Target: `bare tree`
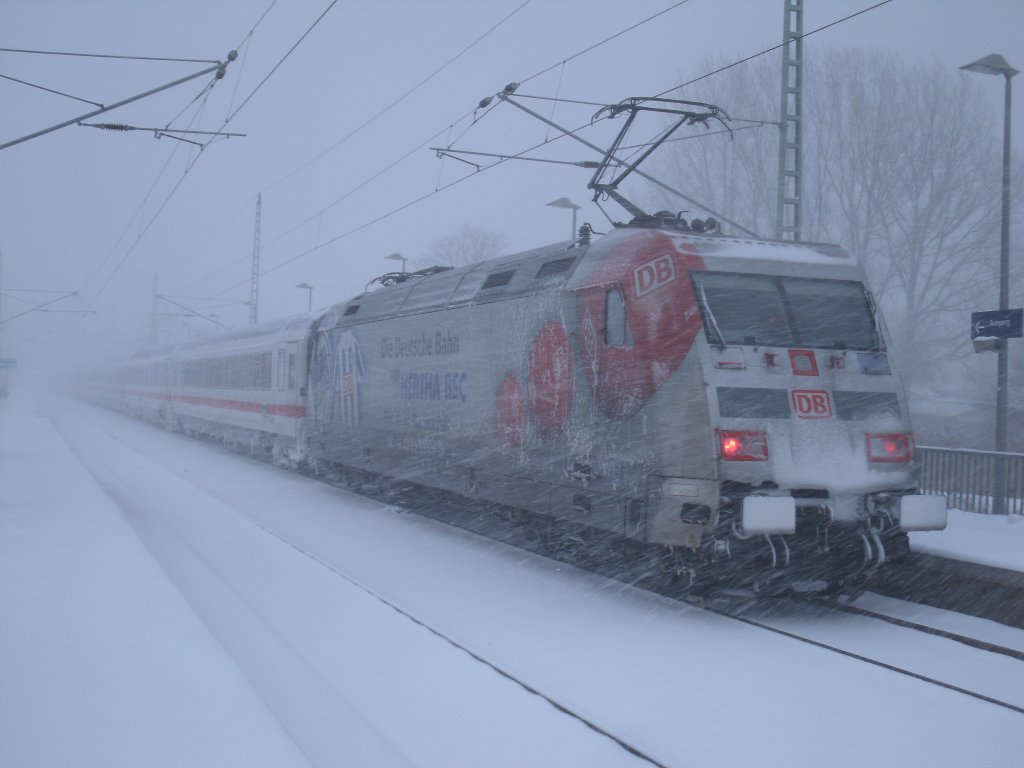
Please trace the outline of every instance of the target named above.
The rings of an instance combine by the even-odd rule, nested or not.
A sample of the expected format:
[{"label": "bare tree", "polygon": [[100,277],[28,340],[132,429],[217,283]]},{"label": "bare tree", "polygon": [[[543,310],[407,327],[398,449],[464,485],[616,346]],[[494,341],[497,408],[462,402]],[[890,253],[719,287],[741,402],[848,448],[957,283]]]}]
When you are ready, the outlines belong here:
[{"label": "bare tree", "polygon": [[450,266],[455,267],[468,265],[496,257],[510,244],[510,238],[501,230],[491,230],[468,223],[463,223],[455,233],[435,240],[430,243],[424,257],[413,262],[414,266],[418,268],[436,265]]}]

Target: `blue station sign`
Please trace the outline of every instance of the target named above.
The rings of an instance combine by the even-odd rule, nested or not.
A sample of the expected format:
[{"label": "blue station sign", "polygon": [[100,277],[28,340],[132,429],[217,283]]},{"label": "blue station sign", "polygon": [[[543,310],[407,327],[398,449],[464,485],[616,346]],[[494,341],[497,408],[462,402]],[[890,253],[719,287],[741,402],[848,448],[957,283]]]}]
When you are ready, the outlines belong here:
[{"label": "blue station sign", "polygon": [[971,339],[986,338],[1018,338],[1024,336],[1024,308],[1013,309],[973,312],[971,316]]},{"label": "blue station sign", "polygon": [[14,358],[0,358],[0,369],[12,369],[17,367],[17,360]]}]

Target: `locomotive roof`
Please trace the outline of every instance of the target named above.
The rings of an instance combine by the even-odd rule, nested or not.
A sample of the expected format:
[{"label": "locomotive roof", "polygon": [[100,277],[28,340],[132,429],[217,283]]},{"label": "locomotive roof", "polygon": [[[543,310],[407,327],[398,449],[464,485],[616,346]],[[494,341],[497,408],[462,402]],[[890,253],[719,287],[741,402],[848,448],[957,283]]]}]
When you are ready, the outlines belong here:
[{"label": "locomotive roof", "polygon": [[[582,257],[590,248],[613,244],[643,232],[652,232],[652,227],[621,226],[592,244],[565,241],[456,268],[423,275],[412,272],[401,282],[364,293],[333,306],[319,324],[322,329],[342,324],[357,323],[452,306],[511,298],[572,284],[572,277]],[[754,262],[770,262],[784,271],[802,268],[806,265],[849,268],[845,276],[855,276],[857,261],[838,245],[813,242],[796,242],[732,237],[719,234],[701,234],[673,229],[657,229],[663,234],[693,246],[712,268],[726,268],[718,259],[735,261],[741,269],[755,269]]]},{"label": "locomotive roof", "polygon": [[693,242],[702,255],[711,257],[748,259],[832,265],[853,265],[857,263],[855,258],[839,245],[827,243],[748,239],[717,235],[702,236],[698,235],[682,235],[673,233],[674,236]]},{"label": "locomotive roof", "polygon": [[569,240],[526,251],[499,257],[459,268],[448,269],[423,276],[413,275],[395,285],[385,286],[334,305],[321,324],[322,328],[332,327],[337,323],[370,321],[399,314],[411,314],[449,305],[488,301],[545,290],[564,283],[582,254],[589,248]]}]

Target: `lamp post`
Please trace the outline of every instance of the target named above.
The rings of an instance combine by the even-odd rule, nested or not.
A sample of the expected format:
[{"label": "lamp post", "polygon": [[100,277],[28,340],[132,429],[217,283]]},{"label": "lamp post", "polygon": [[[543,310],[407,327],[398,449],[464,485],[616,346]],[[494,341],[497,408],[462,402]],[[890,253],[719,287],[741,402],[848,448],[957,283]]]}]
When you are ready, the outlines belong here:
[{"label": "lamp post", "polygon": [[384,259],[401,261],[401,272],[404,274],[406,270],[406,266],[407,258],[402,256],[400,253],[396,252],[388,255],[384,257]]},{"label": "lamp post", "polygon": [[[1019,73],[1000,54],[992,54],[959,69],[982,74],[1003,75],[1005,84],[1004,99],[1004,118],[1000,263],[999,310],[1006,311],[1009,307],[1009,242],[1011,102],[1011,78]],[[995,445],[996,452],[1006,452],[1006,444],[1008,377],[1008,338],[998,340],[998,354]],[[993,500],[993,512],[1000,513],[1005,511],[1005,462],[1000,458],[996,462],[995,492]]]},{"label": "lamp post", "polygon": [[546,204],[548,206],[572,210],[572,228],[571,239],[575,240],[577,236],[577,211],[582,207],[574,203],[564,196]]},{"label": "lamp post", "polygon": [[307,311],[311,313],[312,301],[312,294],[314,287],[304,282],[295,286],[295,287],[300,289],[304,289],[308,292],[307,296],[308,302]]}]

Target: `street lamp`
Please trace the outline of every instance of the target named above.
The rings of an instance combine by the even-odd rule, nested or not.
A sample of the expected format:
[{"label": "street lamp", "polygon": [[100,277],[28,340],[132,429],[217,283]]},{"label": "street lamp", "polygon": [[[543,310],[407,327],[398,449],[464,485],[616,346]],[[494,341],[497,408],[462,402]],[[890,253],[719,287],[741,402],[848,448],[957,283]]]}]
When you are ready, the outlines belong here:
[{"label": "street lamp", "polygon": [[404,275],[406,269],[405,264],[406,266],[407,259],[397,252],[391,254],[384,257],[385,259],[392,260],[401,261],[402,265],[401,270]]},{"label": "street lamp", "polygon": [[[1009,241],[1011,102],[1011,78],[1019,73],[1001,55],[992,54],[959,69],[982,74],[1002,75],[1005,81],[1002,191],[999,310],[1006,311],[1009,307]],[[997,382],[995,448],[997,452],[1006,452],[1006,433],[1008,382],[1008,338],[998,339],[998,361]],[[1005,511],[1005,465],[1001,458],[997,460],[995,496],[993,500],[993,511],[999,513]]]},{"label": "street lamp", "polygon": [[581,206],[577,205],[564,196],[546,204],[548,206],[572,210],[572,228],[571,239],[575,240],[577,236],[577,211]]},{"label": "street lamp", "polygon": [[307,283],[304,282],[295,286],[296,288],[303,289],[307,290],[308,294],[308,304],[307,311],[311,313],[312,301],[312,297],[313,287]]}]

